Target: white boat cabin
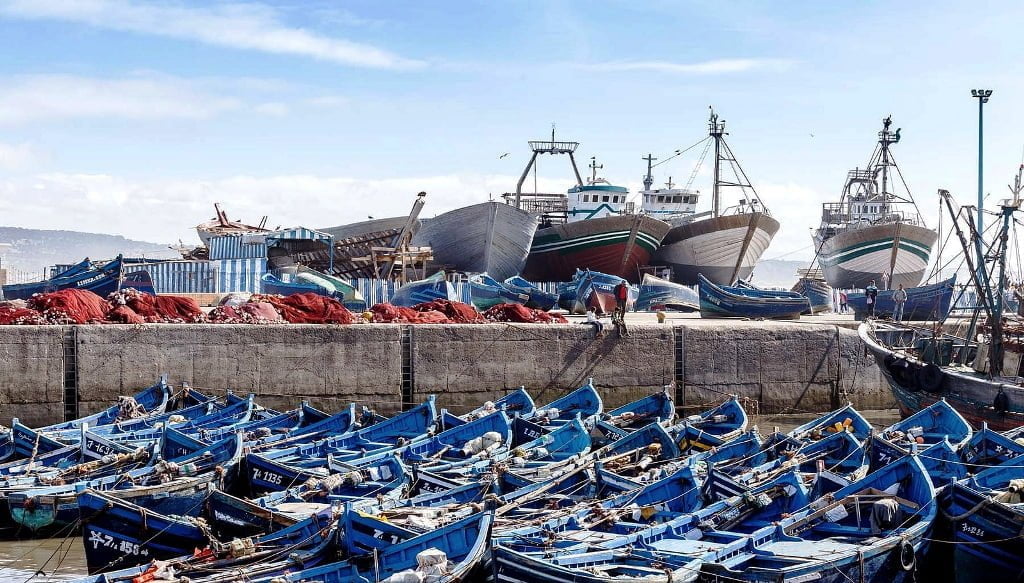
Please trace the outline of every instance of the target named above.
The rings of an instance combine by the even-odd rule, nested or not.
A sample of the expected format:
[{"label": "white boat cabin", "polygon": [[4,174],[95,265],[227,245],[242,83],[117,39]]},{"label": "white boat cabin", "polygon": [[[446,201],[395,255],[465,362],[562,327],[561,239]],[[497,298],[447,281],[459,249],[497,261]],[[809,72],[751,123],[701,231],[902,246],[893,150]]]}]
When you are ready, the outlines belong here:
[{"label": "white boat cabin", "polygon": [[646,190],[640,191],[642,208],[642,212],[649,216],[663,220],[694,215],[699,197],[699,192],[680,188],[673,188],[670,181],[667,188]]},{"label": "white boat cabin", "polygon": [[572,222],[623,214],[632,212],[632,204],[627,202],[629,191],[624,187],[611,185],[605,179],[596,179],[586,185],[573,187],[568,190],[567,197],[567,221]]}]

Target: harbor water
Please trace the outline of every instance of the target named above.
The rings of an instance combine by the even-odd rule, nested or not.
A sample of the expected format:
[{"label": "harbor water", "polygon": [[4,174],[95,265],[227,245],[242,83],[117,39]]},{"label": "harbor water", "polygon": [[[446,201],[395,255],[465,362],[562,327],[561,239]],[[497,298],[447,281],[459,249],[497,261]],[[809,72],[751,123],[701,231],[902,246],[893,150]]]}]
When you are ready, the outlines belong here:
[{"label": "harbor water", "polygon": [[[66,538],[8,541],[0,542],[0,582],[44,583],[49,582],[68,581],[87,574],[84,552],[80,535],[76,534]],[[765,433],[777,428],[781,431],[787,431],[818,416],[814,414],[795,415],[765,415],[751,416],[751,423],[756,425]],[[897,410],[864,411],[864,416],[876,427],[885,427],[899,420]]]}]

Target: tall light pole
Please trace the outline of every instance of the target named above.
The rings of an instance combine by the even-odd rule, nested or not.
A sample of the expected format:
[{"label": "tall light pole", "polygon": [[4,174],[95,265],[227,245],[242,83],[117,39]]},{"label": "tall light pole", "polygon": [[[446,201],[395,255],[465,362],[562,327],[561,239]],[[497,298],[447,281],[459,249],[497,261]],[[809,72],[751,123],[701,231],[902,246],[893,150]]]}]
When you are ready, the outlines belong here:
[{"label": "tall light pole", "polygon": [[978,181],[977,229],[979,237],[976,241],[977,267],[982,280],[985,273],[982,237],[983,231],[983,203],[984,199],[983,184],[983,105],[988,102],[993,91],[989,89],[971,89],[971,96],[978,99]]}]

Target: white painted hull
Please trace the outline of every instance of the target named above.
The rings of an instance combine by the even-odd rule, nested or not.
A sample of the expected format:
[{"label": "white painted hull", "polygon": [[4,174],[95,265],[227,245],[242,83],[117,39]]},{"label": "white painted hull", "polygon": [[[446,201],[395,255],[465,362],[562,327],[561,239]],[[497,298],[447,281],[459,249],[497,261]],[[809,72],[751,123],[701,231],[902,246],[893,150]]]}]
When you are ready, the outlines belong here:
[{"label": "white painted hull", "polygon": [[[847,231],[831,237],[822,243],[818,241],[818,260],[828,285],[840,289],[863,288],[873,279],[881,287],[883,273],[892,273],[889,284],[890,289],[902,284],[908,288],[918,286],[923,278],[937,235],[936,231],[912,225],[892,223]],[[894,254],[894,240],[898,242]]]},{"label": "white painted hull", "polygon": [[749,213],[706,219],[674,227],[665,238],[652,263],[670,266],[673,272],[672,282],[693,286],[697,281],[697,274],[702,274],[714,283],[721,285],[730,285],[738,278],[748,278],[780,226],[778,221],[763,213]]}]

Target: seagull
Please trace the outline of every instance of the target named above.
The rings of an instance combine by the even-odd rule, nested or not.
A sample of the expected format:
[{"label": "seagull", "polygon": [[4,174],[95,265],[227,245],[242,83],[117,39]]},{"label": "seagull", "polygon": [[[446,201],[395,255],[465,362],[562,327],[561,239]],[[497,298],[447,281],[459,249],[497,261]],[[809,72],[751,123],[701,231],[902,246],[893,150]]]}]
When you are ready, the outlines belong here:
[{"label": "seagull", "polygon": [[812,133],[808,134],[811,136],[809,137],[813,137],[812,138],[816,136]]},{"label": "seagull", "polygon": [[499,159],[502,159],[510,155],[510,152],[507,152],[499,156]]}]

